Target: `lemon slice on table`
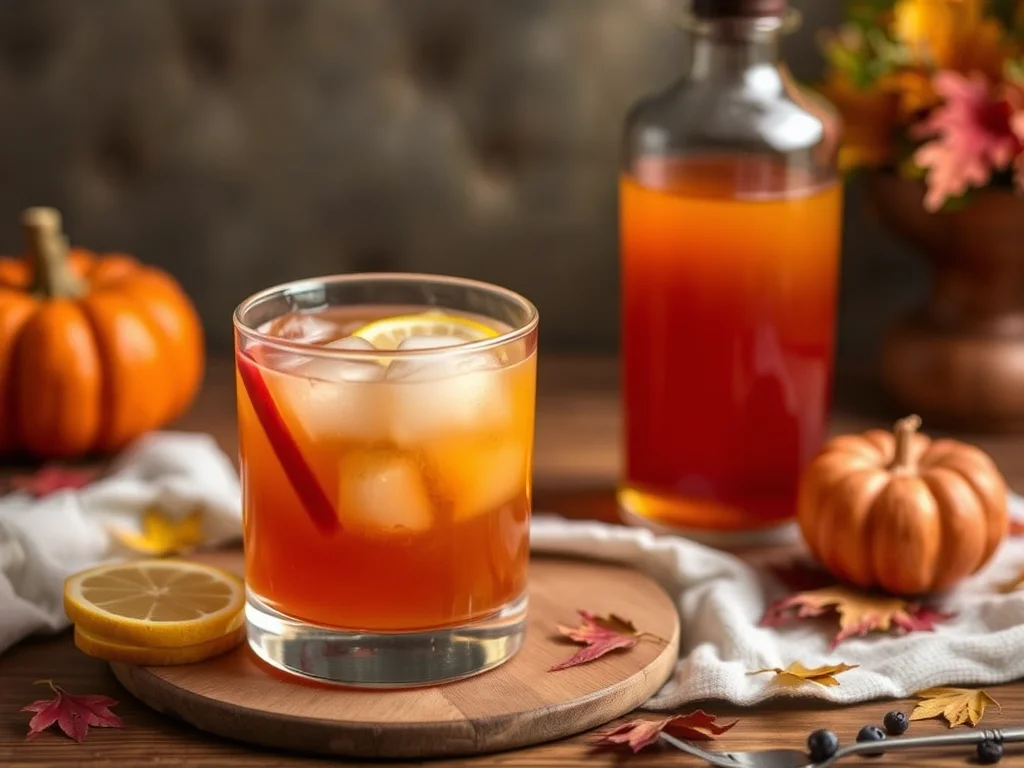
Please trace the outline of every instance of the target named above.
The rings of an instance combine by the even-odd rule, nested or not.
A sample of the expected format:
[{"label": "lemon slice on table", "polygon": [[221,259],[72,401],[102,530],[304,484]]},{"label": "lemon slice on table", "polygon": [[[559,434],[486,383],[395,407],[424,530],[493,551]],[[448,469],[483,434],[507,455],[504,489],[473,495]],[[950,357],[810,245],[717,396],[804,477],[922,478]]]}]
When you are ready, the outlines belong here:
[{"label": "lemon slice on table", "polygon": [[222,654],[241,644],[246,639],[246,628],[242,626],[233,631],[205,642],[177,647],[150,647],[128,644],[115,640],[107,639],[89,632],[77,625],[74,631],[75,644],[84,654],[113,662],[135,665],[152,666],[182,665],[196,663]]},{"label": "lemon slice on table", "polygon": [[70,576],[64,584],[64,608],[71,621],[84,633],[98,642],[153,648],[178,648],[210,642],[236,632],[244,625],[245,588],[241,579],[221,569],[198,563],[176,560],[144,560],[99,566]]},{"label": "lemon slice on table", "polygon": [[355,331],[352,335],[362,338],[371,343],[379,350],[388,351],[396,350],[403,340],[413,337],[434,337],[453,338],[467,343],[497,336],[498,332],[485,324],[463,317],[436,312],[426,312],[421,314],[393,316],[371,322]]}]

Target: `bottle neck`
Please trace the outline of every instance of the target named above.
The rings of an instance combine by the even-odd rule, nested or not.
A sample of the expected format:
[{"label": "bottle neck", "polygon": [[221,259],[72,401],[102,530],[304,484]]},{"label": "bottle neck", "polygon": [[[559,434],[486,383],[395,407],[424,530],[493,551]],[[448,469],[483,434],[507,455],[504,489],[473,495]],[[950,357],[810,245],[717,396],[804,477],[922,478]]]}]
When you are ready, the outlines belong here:
[{"label": "bottle neck", "polygon": [[751,70],[776,69],[778,64],[781,19],[722,19],[697,22],[694,26],[689,79],[694,80],[743,80]]}]

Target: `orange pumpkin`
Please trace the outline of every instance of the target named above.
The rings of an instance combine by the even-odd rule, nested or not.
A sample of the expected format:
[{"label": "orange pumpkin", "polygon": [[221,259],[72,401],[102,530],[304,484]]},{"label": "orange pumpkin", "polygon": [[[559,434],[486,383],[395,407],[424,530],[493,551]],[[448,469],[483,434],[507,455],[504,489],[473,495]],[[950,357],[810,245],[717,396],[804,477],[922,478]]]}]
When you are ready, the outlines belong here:
[{"label": "orange pumpkin", "polygon": [[203,373],[204,347],[201,326],[193,306],[172,277],[122,254],[99,255],[80,249],[70,250],[61,229],[60,213],[50,208],[32,208],[22,216],[28,251],[22,258],[0,258],[0,453],[26,453],[45,458],[64,458],[117,450],[147,431],[161,427],[185,411],[196,393]]},{"label": "orange pumpkin", "polygon": [[804,539],[813,554],[835,577],[861,588],[880,588],[896,594],[913,595],[944,590],[981,568],[989,560],[1008,531],[1007,485],[993,461],[980,449],[948,438],[933,441],[918,432],[921,420],[914,416],[898,421],[894,433],[878,430],[832,439],[804,472],[798,503],[798,520]]}]

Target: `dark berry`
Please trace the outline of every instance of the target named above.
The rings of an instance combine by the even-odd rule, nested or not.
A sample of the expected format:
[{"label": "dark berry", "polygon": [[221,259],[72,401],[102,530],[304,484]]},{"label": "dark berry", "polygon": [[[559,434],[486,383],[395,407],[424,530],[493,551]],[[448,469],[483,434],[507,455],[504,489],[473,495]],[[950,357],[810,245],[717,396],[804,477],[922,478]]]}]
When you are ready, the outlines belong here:
[{"label": "dark berry", "polygon": [[884,717],[883,724],[887,733],[894,736],[901,735],[906,732],[909,726],[909,720],[906,714],[901,711],[890,711]]},{"label": "dark berry", "polygon": [[1003,747],[1001,743],[993,740],[986,740],[981,742],[977,746],[977,753],[980,764],[993,764],[999,762],[1003,755]]},{"label": "dark berry", "polygon": [[835,733],[826,729],[820,729],[811,733],[807,741],[808,750],[810,758],[813,762],[819,762],[827,760],[835,754],[839,746],[839,742]]},{"label": "dark berry", "polygon": [[[884,741],[886,737],[882,729],[874,725],[866,725],[859,730],[857,737],[857,742],[865,742]],[[883,755],[883,750],[875,751],[861,753],[865,756],[870,757],[877,757]]]}]

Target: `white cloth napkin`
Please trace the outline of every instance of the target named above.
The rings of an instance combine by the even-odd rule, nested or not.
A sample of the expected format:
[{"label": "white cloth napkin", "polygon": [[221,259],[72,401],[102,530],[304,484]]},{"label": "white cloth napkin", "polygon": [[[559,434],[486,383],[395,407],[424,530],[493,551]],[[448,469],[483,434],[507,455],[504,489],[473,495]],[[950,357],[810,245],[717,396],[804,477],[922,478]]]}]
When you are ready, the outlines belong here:
[{"label": "white cloth napkin", "polygon": [[[648,703],[651,709],[671,709],[696,700],[717,699],[747,705],[780,695],[814,697],[844,704],[881,697],[900,697],[936,685],[992,684],[1024,677],[1024,591],[1002,595],[994,587],[1017,575],[1024,566],[1024,537],[1008,540],[985,571],[961,586],[938,607],[959,615],[933,632],[847,640],[832,652],[827,649],[835,628],[825,620],[769,629],[756,626],[770,600],[788,593],[771,572],[760,571],[732,555],[674,536],[657,537],[645,530],[587,522],[574,522],[538,515],[532,525],[533,552],[595,557],[632,566],[649,574],[667,590],[679,608],[682,626],[681,656],[670,682]],[[156,509],[173,521],[201,509],[204,544],[215,545],[239,538],[241,529],[239,482],[233,464],[208,435],[166,432],[145,436],[123,453],[104,478],[79,491],[60,491],[39,500],[21,492],[0,498],[0,653],[30,633],[63,629],[68,623],[62,608],[63,579],[69,574],[105,561],[133,555],[111,530],[140,531],[146,511]],[[786,666],[796,660],[810,666],[840,661],[861,666],[843,674],[838,688],[809,684],[794,688],[778,686],[769,675],[747,676],[748,670]],[[1017,517],[1024,516],[1024,499],[1010,497]]]},{"label": "white cloth napkin", "polygon": [[[929,687],[944,685],[990,685],[1024,677],[1024,590],[1004,595],[996,588],[1024,569],[1024,538],[1007,539],[991,563],[938,604],[944,612],[956,612],[956,619],[937,625],[935,632],[918,632],[896,637],[876,635],[843,641],[833,652],[828,649],[837,627],[835,618],[806,621],[776,628],[757,627],[769,602],[791,593],[771,572],[757,570],[735,556],[674,536],[657,537],[647,530],[537,516],[532,524],[532,551],[595,558],[632,566],[647,573],[671,595],[679,609],[682,628],[680,658],[667,685],[647,703],[650,709],[667,710],[700,700],[722,700],[746,706],[778,696],[807,697],[845,704],[887,697],[905,697]],[[771,674],[749,676],[748,671],[787,666],[797,660],[809,667],[842,662],[861,666],[841,674],[837,688],[809,683],[794,687],[779,685]],[[1011,506],[1024,513],[1022,498],[1011,496]]]},{"label": "white cloth napkin", "polygon": [[204,543],[215,545],[241,536],[239,479],[232,463],[210,436],[193,433],[163,432],[146,435],[124,451],[104,477],[82,490],[62,490],[38,500],[23,492],[0,497],[0,653],[30,633],[59,630],[69,625],[62,606],[63,579],[72,573],[109,560],[130,555],[112,529],[141,532],[145,513],[153,509],[175,522],[200,509]]}]

